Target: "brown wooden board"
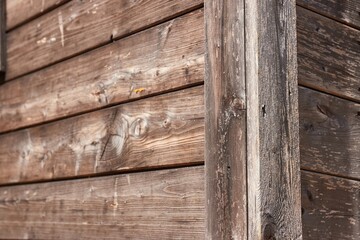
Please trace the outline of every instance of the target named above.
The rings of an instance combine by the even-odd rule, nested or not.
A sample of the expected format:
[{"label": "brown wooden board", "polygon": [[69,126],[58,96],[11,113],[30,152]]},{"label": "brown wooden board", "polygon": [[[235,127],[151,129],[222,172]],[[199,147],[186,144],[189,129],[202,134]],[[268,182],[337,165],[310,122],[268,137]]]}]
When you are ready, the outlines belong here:
[{"label": "brown wooden board", "polygon": [[28,181],[33,181],[87,175],[92,174],[169,166],[203,163],[204,139],[204,116],[203,85],[193,88],[137,101],[119,106],[44,125],[7,134],[0,136],[0,184]]},{"label": "brown wooden board", "polygon": [[[7,79],[12,79],[16,77],[43,67],[53,63],[107,43],[119,38],[149,27],[193,9],[199,7],[204,3],[200,0],[155,0],[149,1],[106,0],[100,1],[84,0],[82,1],[72,1],[20,27],[9,33],[7,38],[8,48],[8,66]],[[171,32],[171,27],[162,33],[163,40],[162,44],[166,43],[167,33]],[[186,40],[187,35],[183,35],[183,40]]]},{"label": "brown wooden board", "polygon": [[297,72],[296,33],[296,9],[294,0],[286,1],[269,0],[265,1],[245,0],[245,28],[246,42],[245,46],[247,110],[247,161],[248,223],[248,239],[302,239],[301,224],[301,214],[299,141]]},{"label": "brown wooden board", "polygon": [[35,18],[64,3],[70,0],[6,0],[7,24],[7,29],[9,30],[25,22]]},{"label": "brown wooden board", "polygon": [[203,166],[196,167],[128,174],[97,178],[55,182],[7,187],[0,188],[0,238],[5,239],[133,239],[204,239],[204,218],[205,214],[204,207],[205,202]]},{"label": "brown wooden board", "polygon": [[360,35],[360,31],[347,26],[300,7],[297,7],[298,22],[297,20],[298,41],[299,84],[338,96],[350,99],[355,101],[360,102],[360,47],[359,43]]},{"label": "brown wooden board", "polygon": [[358,179],[360,180],[360,104],[345,100],[315,91],[300,87],[300,96],[299,101],[300,113],[300,135],[301,167],[304,169]]},{"label": "brown wooden board", "polygon": [[7,83],[0,87],[0,132],[7,131],[95,109],[117,103],[184,87],[203,82],[204,66],[204,33],[203,12],[201,9],[137,34],[121,40],[107,46],[85,54]]},{"label": "brown wooden board", "polygon": [[244,35],[244,22],[243,1],[233,0],[227,1],[225,0],[205,1],[206,45],[205,86],[205,101],[206,105],[205,128],[206,196],[207,201],[206,212],[206,239],[246,239],[247,235],[246,164],[246,133],[245,88]]},{"label": "brown wooden board", "polygon": [[311,239],[315,240],[322,239],[327,239],[331,240],[336,239],[360,239],[360,182],[331,176],[303,171],[302,174],[302,202],[303,238],[304,240]]},{"label": "brown wooden board", "polygon": [[360,2],[357,0],[297,0],[297,4],[301,6],[305,7],[319,13],[323,15],[357,28],[360,28]]},{"label": "brown wooden board", "polygon": [[1,84],[5,81],[6,75],[6,28],[6,8],[5,1],[1,1],[0,4],[0,84]]}]

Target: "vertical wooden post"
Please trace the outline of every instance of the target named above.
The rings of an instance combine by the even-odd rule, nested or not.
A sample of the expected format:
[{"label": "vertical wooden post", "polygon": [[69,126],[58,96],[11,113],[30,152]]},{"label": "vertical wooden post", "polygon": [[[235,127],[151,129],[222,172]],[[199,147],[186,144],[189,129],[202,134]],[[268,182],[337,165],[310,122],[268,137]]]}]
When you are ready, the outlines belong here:
[{"label": "vertical wooden post", "polygon": [[205,80],[205,103],[206,107],[205,128],[205,152],[207,205],[206,203],[207,222],[206,239],[245,239],[247,234],[246,193],[246,141],[245,78],[244,47],[244,4],[242,0],[210,0],[205,2],[206,49]]},{"label": "vertical wooden post", "polygon": [[206,119],[205,124],[205,145],[207,216],[207,224],[206,235],[207,239],[301,239],[301,218],[298,122],[296,43],[296,23],[295,0],[210,0],[205,2],[206,45],[205,86]]},{"label": "vertical wooden post", "polygon": [[0,0],[0,83],[4,82],[5,81],[6,63],[6,0]]}]

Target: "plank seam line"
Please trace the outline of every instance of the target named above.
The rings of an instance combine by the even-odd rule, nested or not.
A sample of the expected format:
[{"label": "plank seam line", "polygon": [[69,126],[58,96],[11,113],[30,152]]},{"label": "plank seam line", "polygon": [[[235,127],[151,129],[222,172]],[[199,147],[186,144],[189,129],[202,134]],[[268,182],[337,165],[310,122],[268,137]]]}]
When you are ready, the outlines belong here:
[{"label": "plank seam line", "polygon": [[29,185],[49,183],[56,182],[81,181],[85,179],[92,179],[113,176],[118,176],[130,174],[161,171],[170,170],[190,168],[201,167],[199,166],[204,166],[204,161],[196,162],[179,164],[175,164],[163,166],[148,167],[129,169],[118,171],[114,170],[106,172],[83,175],[79,176],[67,177],[51,179],[47,179],[21,182],[7,183],[0,184],[0,189],[4,187],[20,186]]},{"label": "plank seam line", "polygon": [[67,0],[63,2],[55,5],[49,8],[48,9],[41,12],[21,22],[6,30],[6,32],[7,34],[18,28],[19,28],[33,21],[38,18],[43,17],[41,16],[46,15],[58,8],[66,4],[72,0]]},{"label": "plank seam line", "polygon": [[88,114],[94,112],[106,109],[113,108],[126,104],[135,102],[146,99],[164,95],[177,92],[180,91],[193,88],[204,85],[204,81],[200,81],[200,82],[193,83],[185,85],[171,89],[161,91],[143,96],[142,96],[135,98],[127,99],[123,101],[116,103],[114,103],[99,107],[97,107],[84,111],[82,111],[64,116],[55,118],[53,119],[47,120],[37,123],[27,125],[9,130],[4,131],[0,131],[0,136],[14,132],[20,131],[25,129],[32,128],[59,121]]},{"label": "plank seam line", "polygon": [[357,179],[353,177],[344,176],[336,174],[330,173],[326,173],[314,170],[303,168],[301,168],[301,171],[311,173],[322,175],[338,178],[345,179],[343,180],[348,180],[358,182],[360,183],[360,179]]},{"label": "plank seam line", "polygon": [[205,3],[200,4],[186,10],[175,13],[175,14],[163,19],[147,25],[139,28],[133,31],[119,36],[115,38],[111,38],[111,40],[109,36],[109,40],[91,47],[89,48],[74,54],[72,54],[54,62],[36,69],[32,70],[28,72],[7,80],[3,83],[5,84],[19,78],[21,78],[27,75],[29,75],[39,71],[50,67],[60,63],[87,53],[97,50],[97,49],[111,44],[120,40],[123,40],[131,36],[142,32],[162,24],[181,17],[185,15],[189,14],[195,11],[203,8],[204,4]]},{"label": "plank seam line", "polygon": [[332,97],[336,97],[336,98],[351,102],[356,104],[360,104],[360,100],[352,99],[354,98],[349,98],[342,96],[337,95],[327,92],[311,87],[305,84],[300,84],[299,82],[298,86],[301,87],[318,92],[318,93],[325,94]]},{"label": "plank seam line", "polygon": [[312,12],[323,17],[327,18],[336,22],[343,25],[353,29],[357,31],[360,31],[360,26],[357,26],[350,23],[347,23],[329,15],[328,15],[318,12],[317,11],[307,7],[306,6],[299,3],[296,4],[296,5],[301,8]]}]

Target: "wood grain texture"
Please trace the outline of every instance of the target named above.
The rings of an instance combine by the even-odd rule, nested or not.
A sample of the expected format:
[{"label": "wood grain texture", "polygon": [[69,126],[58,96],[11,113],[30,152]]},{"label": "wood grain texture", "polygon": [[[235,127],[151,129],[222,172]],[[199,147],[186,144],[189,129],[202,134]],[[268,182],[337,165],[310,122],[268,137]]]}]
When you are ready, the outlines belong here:
[{"label": "wood grain texture", "polygon": [[346,177],[355,178],[360,180],[360,104],[352,102],[304,88],[300,86],[300,96],[299,100],[300,112],[300,135],[301,167],[304,169]]},{"label": "wood grain texture", "polygon": [[6,28],[9,30],[25,22],[35,18],[64,3],[70,0],[6,0],[6,4],[7,20]]},{"label": "wood grain texture", "polygon": [[0,1],[0,84],[4,82],[6,77],[6,28],[6,8],[5,1]]},{"label": "wood grain texture", "polygon": [[331,176],[303,171],[302,174],[302,208],[303,213],[302,217],[303,221],[303,231],[304,239],[314,240],[323,239],[351,239],[353,240],[360,239],[360,182]]},{"label": "wood grain texture", "polygon": [[360,2],[357,0],[297,0],[297,4],[304,7],[328,17],[357,28],[360,28],[360,14],[359,16],[360,8]]},{"label": "wood grain texture", "polygon": [[15,80],[5,83],[0,89],[0,132],[11,130],[95,109],[117,103],[184,87],[203,82],[204,70],[204,33],[203,12],[201,9],[104,47]]},{"label": "wood grain texture", "polygon": [[0,135],[0,184],[18,182],[43,180],[87,175],[91,174],[168,166],[202,163],[204,159],[203,151],[204,147],[204,115],[203,86],[194,88],[138,101],[60,121],[3,135]]},{"label": "wood grain texture", "polygon": [[244,42],[244,10],[243,1],[232,0],[228,1],[216,0],[214,1],[205,1],[206,54],[205,75],[205,102],[206,106],[205,127],[206,195],[207,202],[206,211],[206,239],[246,239],[247,234],[246,174],[246,134],[245,93]]},{"label": "wood grain texture", "polygon": [[16,29],[9,34],[7,38],[8,48],[8,70],[7,79],[12,79],[16,77],[85,51],[113,41],[113,40],[130,34],[161,22],[202,5],[202,0],[147,0],[143,1],[113,0],[94,1],[90,0],[85,0],[81,1],[72,1],[56,9],[50,13],[40,17],[28,24]]},{"label": "wood grain texture", "polygon": [[360,69],[359,65],[360,59],[360,31],[349,27],[317,14],[298,6],[297,10],[298,22],[297,28],[298,34],[298,52],[299,74],[299,84],[326,92],[338,96],[350,99],[355,101],[360,102]]},{"label": "wood grain texture", "polygon": [[129,174],[97,178],[70,181],[7,187],[0,188],[0,238],[7,239],[132,239],[204,239],[204,175],[203,166],[197,167]]},{"label": "wood grain texture", "polygon": [[245,0],[246,67],[247,117],[247,149],[248,187],[248,239],[302,239],[301,222],[300,170],[299,151],[298,99],[297,80],[296,25],[296,14],[295,1],[291,0],[283,1],[272,0],[268,1]]}]

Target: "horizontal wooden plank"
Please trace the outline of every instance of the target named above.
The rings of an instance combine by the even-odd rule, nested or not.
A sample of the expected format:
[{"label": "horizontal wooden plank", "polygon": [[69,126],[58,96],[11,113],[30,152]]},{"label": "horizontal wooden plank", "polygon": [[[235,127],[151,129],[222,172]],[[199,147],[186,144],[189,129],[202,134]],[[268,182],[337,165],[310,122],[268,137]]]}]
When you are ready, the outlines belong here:
[{"label": "horizontal wooden plank", "polygon": [[[200,0],[148,0],[144,1],[110,0],[97,1],[89,0],[72,1],[37,19],[9,33],[7,38],[8,50],[8,64],[7,79],[11,79],[55,62],[109,42],[115,39],[135,32],[200,6],[204,3]],[[167,32],[162,32],[163,44],[166,43]],[[184,35],[183,40],[187,39]],[[170,26],[167,31],[171,30]]]},{"label": "horizontal wooden plank", "polygon": [[332,94],[360,102],[360,73],[359,69],[360,55],[360,47],[359,43],[360,35],[360,31],[354,29],[305,9],[297,7],[298,25],[298,52],[299,74],[299,84]]},{"label": "horizontal wooden plank", "polygon": [[303,239],[312,239],[316,240],[321,239],[360,239],[360,182],[325,175],[307,172],[302,172],[302,207],[303,213],[302,217],[303,223]]},{"label": "horizontal wooden plank", "polygon": [[62,182],[54,182],[21,186],[4,187],[0,188],[0,238],[5,239],[104,239],[204,239],[204,233],[205,199],[204,186],[204,173],[203,166],[196,167],[138,173],[114,176]]},{"label": "horizontal wooden plank", "polygon": [[204,159],[204,127],[204,116],[203,85],[193,88],[137,101],[119,106],[40,126],[0,135],[0,184],[70,177],[100,173],[158,167],[202,163]]},{"label": "horizontal wooden plank", "polygon": [[0,132],[11,130],[78,113],[121,102],[186,86],[192,85],[203,81],[204,28],[203,17],[203,12],[201,9],[137,34],[116,42],[107,46],[85,54],[7,83],[0,87]]},{"label": "horizontal wooden plank", "polygon": [[299,87],[300,96],[299,101],[301,160],[301,167],[305,169],[347,177],[360,179],[360,104],[345,100],[305,88]]},{"label": "horizontal wooden plank", "polygon": [[297,4],[329,17],[341,22],[342,22],[354,27],[360,28],[360,19],[359,15],[360,9],[360,1],[356,0],[297,0]]},{"label": "horizontal wooden plank", "polygon": [[70,1],[68,0],[13,0],[6,0],[7,16],[7,30],[11,29],[31,19],[35,18],[48,11],[64,3]]}]

